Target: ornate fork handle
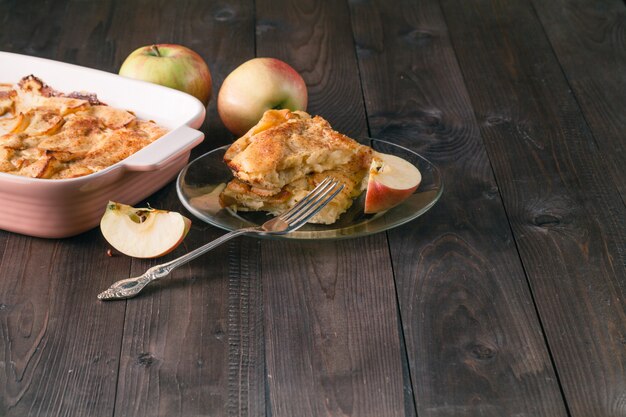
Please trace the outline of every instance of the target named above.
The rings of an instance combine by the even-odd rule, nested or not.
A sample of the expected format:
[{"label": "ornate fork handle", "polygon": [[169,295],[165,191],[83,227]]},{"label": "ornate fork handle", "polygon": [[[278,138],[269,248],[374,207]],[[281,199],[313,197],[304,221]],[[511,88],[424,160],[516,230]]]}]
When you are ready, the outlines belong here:
[{"label": "ornate fork handle", "polygon": [[257,227],[253,227],[232,231],[180,257],[166,263],[154,266],[147,270],[143,275],[118,281],[106,290],[98,295],[98,299],[102,300],[125,299],[133,297],[139,293],[143,288],[152,282],[165,277],[178,267],[198,257],[231,239],[242,234],[262,231]]},{"label": "ornate fork handle", "polygon": [[241,229],[232,231],[209,243],[169,262],[151,268],[141,276],[122,280],[115,283],[105,291],[98,295],[99,300],[125,299],[135,296],[147,285],[151,282],[166,276],[177,267],[192,260],[219,245],[239,235],[252,232],[260,234],[268,234],[279,235],[289,233],[296,230],[305,224],[331,201],[344,187],[342,183],[331,177],[327,177],[314,188],[314,189],[287,211],[265,222],[262,226]]}]

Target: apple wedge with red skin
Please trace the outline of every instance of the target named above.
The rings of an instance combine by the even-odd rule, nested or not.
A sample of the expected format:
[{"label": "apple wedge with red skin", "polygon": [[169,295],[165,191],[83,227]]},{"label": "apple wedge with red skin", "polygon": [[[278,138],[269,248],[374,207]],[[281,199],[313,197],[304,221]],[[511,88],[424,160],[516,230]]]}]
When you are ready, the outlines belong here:
[{"label": "apple wedge with red skin", "polygon": [[395,155],[385,154],[376,152],[371,163],[366,193],[364,210],[366,214],[377,213],[388,210],[400,204],[416,191],[421,181],[422,177],[420,171],[411,163]]},{"label": "apple wedge with red skin", "polygon": [[150,208],[135,208],[121,203],[109,202],[100,224],[101,230],[104,237],[111,246],[118,251],[129,256],[139,258],[154,258],[165,255],[173,250],[183,241],[191,226],[191,220],[175,212]]},{"label": "apple wedge with red skin", "polygon": [[273,58],[254,58],[243,63],[229,74],[223,82],[218,94],[217,105],[220,118],[229,131],[236,135],[241,136],[259,121],[266,110],[273,109],[306,110],[308,97],[306,84],[300,74],[288,64],[283,61]]}]

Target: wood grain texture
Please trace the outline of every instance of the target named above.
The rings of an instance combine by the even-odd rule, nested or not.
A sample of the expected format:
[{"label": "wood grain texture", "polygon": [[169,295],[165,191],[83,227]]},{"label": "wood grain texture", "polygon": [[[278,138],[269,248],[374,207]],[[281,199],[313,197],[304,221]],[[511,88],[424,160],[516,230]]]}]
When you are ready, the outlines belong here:
[{"label": "wood grain texture", "polygon": [[256,239],[240,239],[231,243],[229,249],[229,260],[228,327],[228,397],[227,408],[229,416],[253,417],[266,415],[265,359],[264,352],[263,298],[260,271],[260,242]]},{"label": "wood grain texture", "polygon": [[[257,339],[262,328],[244,325],[256,311],[255,301],[261,294],[251,293],[248,288],[259,280],[253,273],[258,263],[258,245],[241,240],[220,247],[175,271],[170,277],[129,302],[126,315],[115,416],[226,416],[253,415],[256,406],[264,412],[263,363],[251,363],[241,359],[249,356],[255,346],[263,346]],[[215,89],[203,129],[208,134],[203,144],[194,150],[194,156],[231,140],[216,116],[217,87],[227,72],[254,55],[253,2],[198,2],[198,1],[146,3],[142,8],[136,3],[121,2],[111,19],[109,34],[116,46],[118,61],[138,46],[161,41],[188,45],[205,58],[214,75]],[[153,262],[133,261],[133,274],[143,273],[151,265],[180,255],[222,235],[224,232],[193,219],[193,226],[183,245],[165,258]],[[184,212],[172,184],[149,198],[150,205]],[[239,287],[232,285],[239,278]]]},{"label": "wood grain texture", "polygon": [[367,136],[367,126],[364,115],[364,106],[359,84],[358,69],[353,52],[354,48],[349,23],[349,14],[346,4],[321,4],[311,1],[304,1],[297,4],[290,2],[272,2],[264,0],[256,3],[256,42],[257,56],[272,56],[283,60],[296,69],[306,81],[309,97],[307,111],[328,119],[334,129],[355,138]]},{"label": "wood grain texture", "polygon": [[[387,233],[349,241],[309,242],[238,239],[190,263],[129,302],[101,303],[94,296],[116,279],[135,274],[224,233],[196,219],[185,243],[165,259],[137,262],[123,256],[106,257],[107,244],[97,229],[69,239],[43,240],[0,231],[0,415],[9,417],[70,415],[87,416],[543,416],[602,417],[626,415],[626,309],[626,225],[624,157],[624,5],[623,1],[451,0],[398,1],[352,0],[345,2],[225,0],[39,1],[0,0],[0,50],[54,59],[114,72],[134,48],[157,42],[183,43],[203,55],[212,70],[214,89],[204,125],[205,141],[191,153],[193,157],[233,140],[217,116],[216,99],[221,81],[237,66],[255,55],[282,58],[303,74],[310,92],[309,111],[326,117],[338,130],[355,137],[371,134],[423,153],[445,171],[446,190],[442,199],[426,216]],[[172,183],[148,198],[150,205],[184,212]]]},{"label": "wood grain texture", "polygon": [[458,2],[442,1],[452,39],[498,182],[524,267],[529,279],[571,415],[585,417],[623,415],[626,411],[624,399],[626,382],[624,338],[626,331],[626,313],[624,307],[626,275],[626,209],[598,148],[531,5],[524,1],[510,1],[505,4],[476,1]]},{"label": "wood grain texture", "polygon": [[120,330],[123,325],[124,304],[106,306],[96,299],[97,291],[109,284],[110,276],[128,272],[129,264],[128,259],[107,257],[103,239],[94,231],[75,238],[60,241],[36,239],[11,234],[0,268],[2,272],[0,282],[0,416],[22,416],[79,415],[110,416],[113,411],[121,335]]},{"label": "wood grain texture", "polygon": [[64,47],[59,42],[64,20],[64,11],[70,2],[66,0],[45,3],[35,2],[22,2],[18,0],[1,0],[0,5],[0,23],[2,27],[0,34],[1,46],[3,51],[12,52],[53,59],[58,59],[58,51]]},{"label": "wood grain texture", "polygon": [[[262,271],[265,314],[266,355],[270,413],[274,416],[404,416],[402,368],[393,278],[385,234],[374,237],[338,242],[262,242]],[[343,2],[319,2],[257,1],[257,56],[275,56],[289,63],[304,76],[309,90],[309,112],[327,117],[334,128],[353,136],[364,136],[367,131],[347,7]]]},{"label": "wood grain texture", "polygon": [[609,171],[620,192],[622,199],[626,204],[626,142],[623,135],[626,130],[626,77],[624,70],[626,66],[626,6],[622,0],[596,2],[587,0],[560,0],[548,2],[532,1],[561,66],[589,125]]},{"label": "wood grain texture", "polygon": [[[389,287],[390,266],[384,234],[362,239],[357,250],[344,242],[313,243],[272,242],[270,247],[264,243],[262,252],[266,317],[265,326],[267,366],[270,404],[273,416],[291,416],[295,415],[385,416],[404,415],[402,372],[396,320],[394,308],[395,298]],[[367,249],[369,256],[361,256]]]},{"label": "wood grain texture", "polygon": [[[113,411],[124,311],[124,304],[106,306],[95,299],[98,291],[110,284],[111,276],[127,275],[130,267],[129,259],[106,256],[106,245],[98,231],[92,231],[74,238],[59,240],[36,239],[5,232],[0,232],[0,244],[4,250],[0,268],[0,415],[11,416],[89,415],[94,416],[111,416]],[[30,2],[1,1],[0,6],[0,50],[56,59],[96,67],[98,63],[88,57],[78,63],[63,29],[70,25],[77,12],[73,2]],[[73,27],[73,36],[85,39],[93,31],[103,11],[110,10],[111,2],[102,1],[97,8],[83,7],[81,18],[82,25]],[[102,41],[96,33],[92,38],[95,42]]]},{"label": "wood grain texture", "polygon": [[[126,416],[186,416],[225,415],[228,396],[228,321],[227,317],[228,295],[228,264],[223,261],[224,254],[216,252],[180,268],[169,278],[145,290],[141,297],[128,302],[120,369],[115,415]],[[192,245],[202,240],[212,238],[206,231],[195,228],[190,233],[188,242]],[[156,262],[134,262],[133,273],[139,274]],[[171,255],[179,255],[191,249],[187,243]]]},{"label": "wood grain texture", "polygon": [[[237,239],[178,269],[168,278],[143,291],[142,296],[128,302],[120,368],[116,415],[179,416],[246,416],[265,415],[264,371],[262,334],[260,280],[257,271],[259,262],[259,243],[251,239]],[[222,232],[196,221],[183,245],[167,256],[172,259],[219,236]],[[164,259],[150,261],[133,261],[132,274],[137,275]],[[172,201],[175,192],[169,188],[160,192],[155,201]]]},{"label": "wood grain texture", "polygon": [[242,62],[254,56],[253,1],[209,1],[182,0],[174,2],[165,0],[152,1],[134,0],[132,1],[117,1],[115,10],[106,19],[108,42],[114,46],[114,60],[115,64],[111,70],[117,72],[125,58],[136,48],[155,43],[179,43],[191,48],[203,58],[210,68],[213,84],[212,96],[208,105],[205,121],[201,129],[205,134],[205,141],[192,151],[192,159],[232,140],[232,135],[227,131],[217,115],[217,93],[225,76]]},{"label": "wood grain texture", "polygon": [[530,293],[479,131],[438,3],[434,1],[389,3],[379,2],[351,2],[352,18],[369,123],[373,136],[392,141],[422,153],[444,170],[445,190],[440,202],[423,217],[388,233],[389,237],[418,416],[566,416],[566,410],[542,335]]}]

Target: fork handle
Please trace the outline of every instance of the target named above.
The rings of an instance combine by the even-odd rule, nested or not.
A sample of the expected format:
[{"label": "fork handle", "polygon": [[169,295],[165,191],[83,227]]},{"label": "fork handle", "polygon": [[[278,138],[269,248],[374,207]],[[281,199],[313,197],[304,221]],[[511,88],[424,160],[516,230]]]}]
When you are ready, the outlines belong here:
[{"label": "fork handle", "polygon": [[176,268],[198,257],[220,245],[238,236],[255,230],[252,228],[245,228],[232,231],[202,246],[175,259],[156,267],[165,273],[158,278],[160,278],[168,274]]},{"label": "fork handle", "polygon": [[98,296],[99,300],[115,300],[131,298],[135,296],[150,283],[165,277],[173,270],[179,266],[188,262],[229,240],[239,235],[249,232],[258,231],[256,228],[249,228],[232,231],[180,257],[166,263],[154,266],[146,271],[144,274],[138,277],[121,280],[116,282]]}]

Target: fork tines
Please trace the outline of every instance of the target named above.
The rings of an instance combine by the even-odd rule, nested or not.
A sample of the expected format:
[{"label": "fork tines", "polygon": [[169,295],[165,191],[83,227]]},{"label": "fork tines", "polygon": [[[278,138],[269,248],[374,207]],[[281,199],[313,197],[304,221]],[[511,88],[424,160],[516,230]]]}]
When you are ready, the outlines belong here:
[{"label": "fork tines", "polygon": [[305,223],[327,205],[344,187],[341,182],[331,177],[327,177],[322,181],[316,187],[292,208],[278,217],[284,221],[294,226]]}]

